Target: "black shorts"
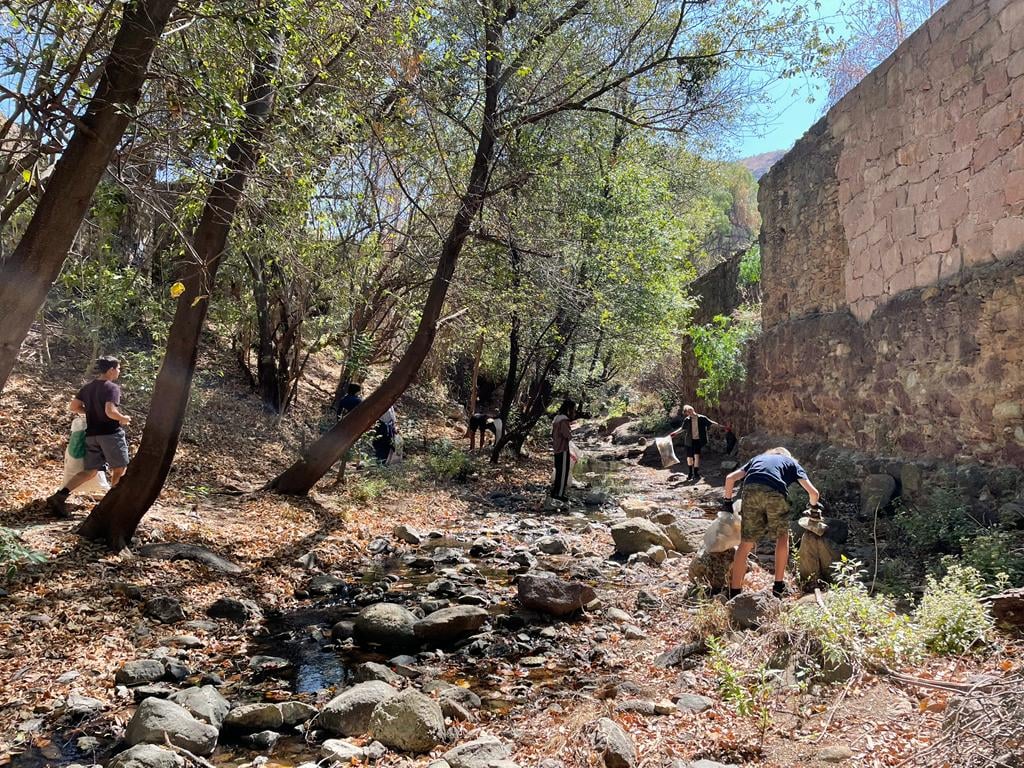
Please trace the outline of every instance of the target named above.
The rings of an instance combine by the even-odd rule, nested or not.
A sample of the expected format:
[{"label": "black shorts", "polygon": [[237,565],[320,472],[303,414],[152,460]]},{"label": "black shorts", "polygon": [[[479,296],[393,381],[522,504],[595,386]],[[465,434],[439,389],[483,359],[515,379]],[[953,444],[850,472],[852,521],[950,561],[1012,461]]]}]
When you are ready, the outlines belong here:
[{"label": "black shorts", "polygon": [[694,456],[701,455],[702,449],[704,445],[704,442],[700,440],[694,440],[692,443],[684,446],[685,450],[685,455],[689,458],[693,458]]}]

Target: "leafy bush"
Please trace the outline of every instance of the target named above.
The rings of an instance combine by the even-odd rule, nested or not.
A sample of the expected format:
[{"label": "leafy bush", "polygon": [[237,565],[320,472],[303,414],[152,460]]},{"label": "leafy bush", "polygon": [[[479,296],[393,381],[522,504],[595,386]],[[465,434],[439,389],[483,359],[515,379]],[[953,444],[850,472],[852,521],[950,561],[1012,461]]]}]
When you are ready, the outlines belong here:
[{"label": "leafy bush", "polygon": [[989,529],[971,537],[960,539],[961,559],[964,564],[976,570],[984,580],[992,583],[1002,580],[1015,585],[1024,583],[1024,544],[1021,533],[994,529]]},{"label": "leafy bush", "polygon": [[7,578],[11,578],[19,567],[30,564],[35,564],[45,561],[45,556],[27,547],[16,532],[0,525],[0,569]]},{"label": "leafy bush", "polygon": [[899,498],[896,503],[896,521],[916,548],[929,552],[942,552],[947,553],[959,551],[961,540],[967,537],[978,529],[978,523],[971,516],[961,497],[955,491],[945,488],[935,488],[926,501],[919,506],[909,504]]},{"label": "leafy bush", "polygon": [[861,580],[861,563],[844,558],[834,568],[834,586],[824,597],[825,611],[816,605],[798,604],[782,616],[785,626],[803,637],[808,650],[819,649],[824,662],[833,665],[846,662],[856,667],[864,664],[879,663],[900,666],[912,663],[921,658],[924,648],[916,628],[909,617],[898,613],[892,600],[885,596],[871,596]]},{"label": "leafy bush", "polygon": [[450,440],[441,440],[432,445],[427,460],[427,465],[436,479],[461,483],[466,481],[475,469],[472,458],[453,444]]},{"label": "leafy bush", "polygon": [[692,340],[694,353],[703,375],[697,387],[697,396],[714,405],[729,385],[743,381],[746,375],[744,354],[747,342],[760,332],[760,313],[758,308],[752,305],[743,305],[729,317],[719,315],[709,324],[691,328],[689,334]]},{"label": "leafy bush", "polygon": [[739,268],[739,281],[741,286],[749,286],[758,284],[761,279],[761,270],[762,266],[760,249],[759,244],[754,243],[741,257]]},{"label": "leafy bush", "polygon": [[762,744],[768,727],[771,723],[771,706],[774,689],[770,673],[766,665],[759,665],[749,673],[745,673],[732,664],[725,652],[724,647],[716,637],[709,637],[706,642],[710,653],[710,666],[718,677],[718,688],[723,700],[733,706],[740,717],[753,717],[758,723]]},{"label": "leafy bush", "polygon": [[915,615],[925,646],[933,652],[940,654],[962,654],[988,645],[993,629],[993,621],[980,599],[989,589],[979,572],[973,568],[959,564],[952,564],[941,580],[928,576],[926,590]]},{"label": "leafy bush", "polygon": [[367,473],[362,476],[351,480],[347,487],[347,491],[350,499],[356,502],[365,504],[378,498],[384,494],[388,487],[387,477],[382,473]]}]

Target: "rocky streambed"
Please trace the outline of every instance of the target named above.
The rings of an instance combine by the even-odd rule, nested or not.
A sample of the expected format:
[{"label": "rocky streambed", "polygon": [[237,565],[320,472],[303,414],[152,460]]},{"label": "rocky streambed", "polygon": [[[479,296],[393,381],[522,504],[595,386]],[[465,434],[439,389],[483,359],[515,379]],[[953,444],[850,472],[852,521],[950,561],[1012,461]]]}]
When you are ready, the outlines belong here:
[{"label": "rocky streambed", "polygon": [[[475,498],[461,528],[442,532],[402,526],[369,542],[360,561],[322,570],[313,549],[298,559],[306,575],[295,587],[296,607],[283,612],[267,611],[252,601],[221,599],[209,607],[205,621],[179,622],[172,596],[151,607],[176,629],[144,658],[125,660],[114,681],[121,695],[138,703],[118,742],[80,744],[62,752],[60,762],[113,753],[111,768],[144,768],[148,766],[361,763],[397,764],[402,761],[433,759],[432,768],[510,768],[528,733],[510,725],[535,708],[559,713],[584,701],[615,700],[613,710],[654,718],[707,709],[712,701],[689,692],[647,689],[617,674],[632,644],[644,640],[666,606],[665,593],[683,595],[710,515],[666,485],[631,490],[608,473],[614,463],[585,466],[572,508],[554,515],[538,512],[539,487]],[[608,717],[592,717],[576,739],[609,768],[635,765],[638,753],[630,734]],[[228,632],[248,636],[248,656],[219,656],[217,642]],[[90,702],[84,702],[80,716],[87,719]],[[545,768],[559,765],[551,755]]]}]

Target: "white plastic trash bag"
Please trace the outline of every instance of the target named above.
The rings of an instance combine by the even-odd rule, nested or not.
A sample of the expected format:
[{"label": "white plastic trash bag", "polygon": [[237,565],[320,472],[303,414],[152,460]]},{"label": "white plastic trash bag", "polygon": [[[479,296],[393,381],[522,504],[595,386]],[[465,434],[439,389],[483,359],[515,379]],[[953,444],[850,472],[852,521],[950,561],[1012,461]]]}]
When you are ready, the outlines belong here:
[{"label": "white plastic trash bag", "polygon": [[710,553],[717,553],[726,551],[739,545],[741,540],[741,499],[734,502],[732,513],[722,509],[718,516],[705,531],[704,540],[705,550]]},{"label": "white plastic trash bag", "polygon": [[679,463],[679,461],[674,451],[673,441],[671,437],[657,437],[655,441],[661,460],[663,468],[674,466]]},{"label": "white plastic trash bag", "polygon": [[[76,416],[72,421],[70,438],[64,455],[64,475],[63,484],[66,486],[70,479],[83,470],[86,450],[85,442],[86,418],[82,416]],[[111,488],[105,472],[99,471],[96,476],[74,490],[76,493],[87,494],[104,494]]]},{"label": "white plastic trash bag", "polygon": [[570,466],[575,465],[580,459],[582,454],[578,446],[571,440],[568,447],[570,459]]}]

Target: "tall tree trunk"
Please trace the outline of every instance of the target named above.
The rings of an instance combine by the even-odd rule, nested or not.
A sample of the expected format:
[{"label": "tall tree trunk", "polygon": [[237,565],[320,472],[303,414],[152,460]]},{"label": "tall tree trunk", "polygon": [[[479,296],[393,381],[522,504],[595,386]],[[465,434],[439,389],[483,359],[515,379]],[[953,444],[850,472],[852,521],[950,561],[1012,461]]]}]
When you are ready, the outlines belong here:
[{"label": "tall tree trunk", "polygon": [[484,334],[481,332],[475,345],[469,398],[468,405],[468,415],[471,416],[476,412],[478,392],[479,373],[484,343]]},{"label": "tall tree trunk", "polygon": [[481,131],[467,186],[443,246],[416,332],[402,357],[378,388],[330,430],[309,446],[302,458],[269,483],[268,487],[284,494],[306,495],[331,467],[398,399],[412,381],[432,347],[449,286],[465,241],[474,219],[482,208],[497,144],[497,119],[501,64],[499,45],[502,24],[489,3],[485,34],[486,41],[485,96]]},{"label": "tall tree trunk", "polygon": [[150,410],[139,449],[121,482],[105,496],[80,527],[79,534],[85,537],[105,540],[113,549],[120,549],[130,541],[139,523],[160,493],[174,458],[188,402],[198,354],[200,336],[232,223],[249,175],[255,166],[274,100],[275,90],[272,83],[280,61],[280,36],[275,32],[268,54],[256,62],[251,79],[244,120],[237,137],[228,152],[227,168],[211,189],[193,239],[196,263],[194,271],[184,277],[185,291],[178,297],[175,315],[169,332],[165,356],[155,383]]},{"label": "tall tree trunk", "polygon": [[140,97],[150,60],[171,13],[177,4],[176,0],[138,0],[126,6],[121,25],[110,50],[97,91],[58,162],[24,234],[15,250],[0,265],[0,392],[12,370],[22,343],[45,300],[49,288],[58,276],[104,171],[135,110]]},{"label": "tall tree trunk", "polygon": [[503,433],[501,439],[495,441],[490,458],[491,463],[497,463],[502,449],[508,443],[512,428],[510,421],[512,408],[518,388],[519,376],[518,366],[520,341],[519,337],[520,329],[520,318],[516,310],[511,317],[509,340],[509,361],[499,414],[503,425]]}]

